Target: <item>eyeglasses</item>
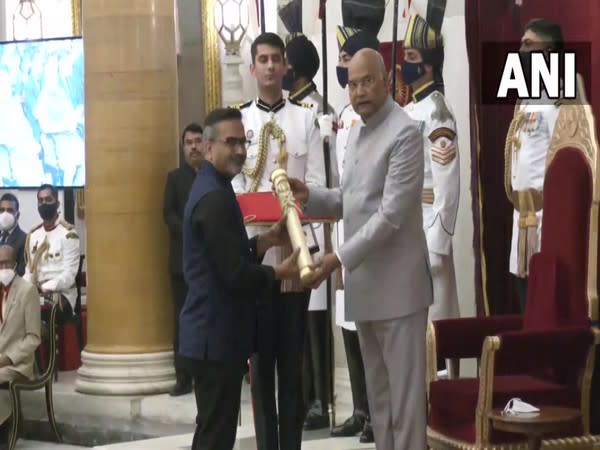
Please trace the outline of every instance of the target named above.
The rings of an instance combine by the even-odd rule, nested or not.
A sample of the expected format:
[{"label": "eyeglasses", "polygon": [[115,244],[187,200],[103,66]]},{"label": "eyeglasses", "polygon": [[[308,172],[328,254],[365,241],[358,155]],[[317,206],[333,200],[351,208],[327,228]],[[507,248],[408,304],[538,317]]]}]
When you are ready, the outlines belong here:
[{"label": "eyeglasses", "polygon": [[367,89],[373,86],[376,80],[374,77],[369,75],[360,80],[354,81],[350,81],[348,82],[348,86],[350,91],[355,91],[360,86],[361,86],[366,89]]},{"label": "eyeglasses", "polygon": [[250,145],[252,141],[250,141],[245,138],[241,138],[229,137],[224,140],[220,140],[214,139],[212,141],[221,143],[226,145],[232,149],[239,147],[244,149]]},{"label": "eyeglasses", "polygon": [[198,144],[198,145],[202,143],[202,137],[196,137],[198,138],[190,139],[185,139],[184,143],[185,145],[189,145]]}]

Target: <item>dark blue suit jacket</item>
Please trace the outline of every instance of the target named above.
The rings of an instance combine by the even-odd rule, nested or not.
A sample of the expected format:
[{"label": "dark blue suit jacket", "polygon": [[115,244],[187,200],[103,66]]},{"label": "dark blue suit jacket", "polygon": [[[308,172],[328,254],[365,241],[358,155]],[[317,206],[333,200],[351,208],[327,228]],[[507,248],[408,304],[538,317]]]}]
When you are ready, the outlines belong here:
[{"label": "dark blue suit jacket", "polygon": [[194,360],[206,360],[245,365],[255,348],[256,318],[256,306],[258,298],[262,300],[273,291],[274,273],[272,268],[258,264],[259,260],[256,254],[256,240],[248,239],[241,212],[229,179],[218,173],[212,164],[204,162],[194,181],[184,213],[183,228],[183,249],[184,275],[188,288],[188,293],[179,318],[179,356]]}]

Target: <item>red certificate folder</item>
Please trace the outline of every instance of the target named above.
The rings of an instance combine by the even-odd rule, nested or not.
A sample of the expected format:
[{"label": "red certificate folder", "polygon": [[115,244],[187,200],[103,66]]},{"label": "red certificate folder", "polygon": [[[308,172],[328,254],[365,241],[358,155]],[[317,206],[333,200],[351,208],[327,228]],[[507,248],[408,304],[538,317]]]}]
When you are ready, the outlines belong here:
[{"label": "red certificate folder", "polygon": [[[274,193],[270,192],[257,192],[253,193],[238,194],[237,199],[244,218],[244,222],[248,225],[270,225],[277,222],[281,217],[282,212],[279,201]],[[300,205],[297,203],[299,217],[302,223],[328,223],[335,222],[334,218],[305,216],[302,212]]]}]

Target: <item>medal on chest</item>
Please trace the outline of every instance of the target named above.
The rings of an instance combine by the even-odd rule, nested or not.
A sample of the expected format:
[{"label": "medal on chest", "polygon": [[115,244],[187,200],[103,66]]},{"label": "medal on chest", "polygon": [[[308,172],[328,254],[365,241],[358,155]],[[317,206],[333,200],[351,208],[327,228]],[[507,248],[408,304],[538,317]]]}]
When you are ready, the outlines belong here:
[{"label": "medal on chest", "polygon": [[525,123],[526,121],[525,130],[529,133],[527,134],[531,134],[534,132],[539,128],[540,120],[540,114],[536,112],[527,112],[529,113],[526,113]]}]

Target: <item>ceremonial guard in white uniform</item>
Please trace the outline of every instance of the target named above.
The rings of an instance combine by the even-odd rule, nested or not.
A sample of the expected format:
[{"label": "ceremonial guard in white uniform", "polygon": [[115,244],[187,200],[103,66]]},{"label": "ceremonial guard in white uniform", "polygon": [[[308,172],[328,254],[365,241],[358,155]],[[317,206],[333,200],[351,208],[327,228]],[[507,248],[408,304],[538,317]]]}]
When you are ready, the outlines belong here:
[{"label": "ceremonial guard in white uniform", "polygon": [[[542,217],[542,193],[546,167],[546,160],[559,110],[562,100],[550,100],[546,92],[543,88],[539,99],[524,100],[516,105],[513,118],[508,130],[505,149],[505,189],[509,200],[514,206],[509,270],[517,279],[517,291],[522,312],[525,307],[529,269],[529,262],[532,255],[540,250]],[[563,45],[561,28],[556,24],[541,19],[530,22],[527,26],[522,41],[521,53],[526,71],[531,51],[561,50]]]},{"label": "ceremonial guard in white uniform", "polygon": [[517,279],[517,291],[523,312],[525,304],[530,257],[539,250],[541,242],[542,208],[542,193],[546,167],[546,159],[559,109],[560,102],[551,102],[544,93],[541,99],[524,101],[515,107],[515,112],[508,131],[505,152],[505,187],[509,200],[514,206],[509,270]]},{"label": "ceremonial guard in white uniform", "polygon": [[443,39],[421,16],[414,15],[409,18],[404,42],[404,60],[402,64],[402,75],[404,82],[412,87],[412,101],[403,108],[416,121],[423,135],[425,167],[423,193],[423,222],[429,253],[434,292],[434,303],[429,310],[429,321],[459,317],[459,311],[452,243],[458,209],[460,190],[460,173],[456,126],[454,117],[443,93],[444,89],[441,73],[443,62]]},{"label": "ceremonial guard in white uniform", "polygon": [[[236,193],[272,191],[271,173],[280,166],[281,157],[287,157],[286,169],[288,176],[302,180],[307,184],[325,186],[325,176],[323,148],[316,117],[308,105],[283,98],[282,81],[287,69],[284,56],[284,43],[275,33],[264,33],[254,40],[251,71],[257,82],[259,98],[239,106],[248,142],[246,161],[242,172],[231,181]],[[283,281],[279,292],[274,293],[275,298],[259,305],[258,314],[257,352],[251,359],[251,382],[254,405],[256,437],[259,450],[295,450],[300,448],[304,415],[302,395],[302,366],[304,351],[306,322],[310,290],[302,288],[298,280]],[[291,248],[273,248],[267,252],[263,260],[264,264],[273,265],[291,254]],[[251,238],[259,231],[248,222],[248,234]],[[275,368],[278,375],[277,403],[275,399]],[[264,98],[271,98],[272,105],[265,102]]]},{"label": "ceremonial guard in white uniform", "polygon": [[[327,312],[327,283],[323,283],[319,288],[311,292],[307,322],[307,334],[304,365],[304,397],[307,409],[307,413],[304,423],[304,429],[309,430],[327,428],[329,424],[328,404],[330,399],[330,381],[331,375],[327,358],[327,333],[331,333]],[[330,147],[330,181],[333,187],[338,184],[337,167],[335,156],[335,137],[333,124],[337,121],[333,108],[329,106],[327,115],[323,114],[323,98],[319,93],[313,80],[320,66],[319,54],[313,43],[301,33],[291,33],[286,40],[286,55],[288,70],[283,79],[283,89],[289,91],[289,100],[309,106],[317,119],[321,138],[328,140]],[[331,236],[325,237],[325,228],[330,228],[324,224],[314,223],[312,227],[320,250],[312,255],[315,261],[320,260],[323,255],[331,251]]]},{"label": "ceremonial guard in white uniform", "polygon": [[285,133],[285,150],[288,154],[287,169],[288,177],[303,179],[309,184],[325,185],[324,162],[322,151],[322,144],[316,118],[308,104],[283,98],[274,105],[269,105],[258,98],[238,106],[241,112],[248,142],[246,163],[242,172],[232,180],[235,193],[271,191],[272,183],[270,179],[271,173],[279,166],[278,159],[281,147],[275,138],[269,138],[267,146],[268,151],[263,162],[259,144],[261,131],[267,122],[274,121]]},{"label": "ceremonial guard in white uniform", "polygon": [[71,315],[77,298],[76,282],[75,281],[79,266],[80,252],[80,242],[79,237],[72,224],[60,219],[57,212],[58,202],[51,193],[52,189],[48,188],[39,190],[38,198],[46,193],[55,200],[55,203],[42,203],[38,208],[44,222],[32,229],[27,236],[25,246],[26,270],[23,278],[35,285],[45,295],[52,295],[59,294],[62,308],[62,316],[67,317]]}]

